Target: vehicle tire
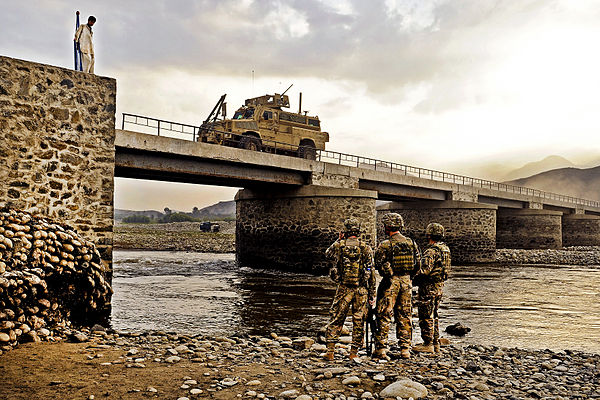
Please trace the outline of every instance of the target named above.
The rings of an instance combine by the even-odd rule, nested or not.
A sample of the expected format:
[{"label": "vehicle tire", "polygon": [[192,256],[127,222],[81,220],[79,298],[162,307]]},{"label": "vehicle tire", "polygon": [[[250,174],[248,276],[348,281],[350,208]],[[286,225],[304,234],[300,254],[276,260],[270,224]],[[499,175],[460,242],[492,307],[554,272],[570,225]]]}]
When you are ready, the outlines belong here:
[{"label": "vehicle tire", "polygon": [[253,151],[260,151],[261,149],[261,144],[260,139],[255,137],[249,136],[243,136],[240,141],[239,143],[239,147],[245,149]]},{"label": "vehicle tire", "polygon": [[298,149],[297,153],[298,157],[307,159],[312,160],[316,160],[316,148],[312,146],[303,145],[298,147]]}]

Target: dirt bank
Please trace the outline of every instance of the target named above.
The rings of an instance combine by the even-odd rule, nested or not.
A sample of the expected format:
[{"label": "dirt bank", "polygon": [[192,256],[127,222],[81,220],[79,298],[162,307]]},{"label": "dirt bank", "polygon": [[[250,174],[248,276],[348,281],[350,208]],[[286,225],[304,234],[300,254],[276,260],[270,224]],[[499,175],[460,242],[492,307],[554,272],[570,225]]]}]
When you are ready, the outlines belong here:
[{"label": "dirt bank", "polygon": [[133,335],[103,332],[82,343],[43,343],[23,345],[0,356],[0,398],[13,399],[145,399],[149,398],[176,399],[288,398],[303,400],[331,398],[338,399],[378,398],[381,391],[390,384],[406,378],[421,384],[427,389],[427,399],[499,399],[544,398],[549,399],[600,398],[600,355],[577,352],[530,351],[517,349],[502,349],[492,346],[444,347],[440,356],[415,355],[411,360],[393,360],[389,362],[375,362],[363,355],[360,363],[348,362],[346,345],[338,347],[335,362],[326,363],[318,356],[324,347],[308,338],[294,340],[274,335],[268,338],[251,336],[210,338],[199,336],[193,337],[161,332]]}]

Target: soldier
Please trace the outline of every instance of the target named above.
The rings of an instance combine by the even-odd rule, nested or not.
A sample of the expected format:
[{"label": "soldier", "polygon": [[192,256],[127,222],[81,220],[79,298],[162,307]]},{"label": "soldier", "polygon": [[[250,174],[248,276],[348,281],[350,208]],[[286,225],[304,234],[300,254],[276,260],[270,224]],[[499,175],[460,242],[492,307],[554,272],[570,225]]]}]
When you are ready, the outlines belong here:
[{"label": "soldier", "polygon": [[418,275],[419,279],[419,304],[418,308],[419,322],[423,343],[412,348],[419,352],[440,353],[439,334],[438,309],[441,301],[444,282],[448,277],[451,267],[451,258],[450,251],[447,245],[442,241],[444,237],[444,227],[438,223],[430,223],[426,228],[426,235],[429,244],[423,255],[421,267]]},{"label": "soldier", "polygon": [[345,230],[338,240],[333,243],[326,251],[326,257],[334,262],[329,276],[338,284],[336,292],[330,311],[331,320],[326,328],[327,351],[323,356],[325,360],[332,361],[334,357],[334,350],[350,307],[352,307],[352,317],[353,325],[351,351],[349,357],[352,360],[358,357],[357,352],[363,345],[364,327],[367,310],[367,300],[373,305],[375,294],[375,275],[372,269],[373,263],[373,256],[371,247],[357,238],[360,233],[360,225],[357,219],[351,218],[344,221]]},{"label": "soldier", "polygon": [[379,331],[376,337],[376,348],[372,358],[389,359],[386,353],[388,334],[393,314],[396,322],[396,334],[403,358],[410,358],[410,351],[412,335],[411,316],[412,312],[411,295],[412,286],[411,279],[419,268],[420,258],[419,248],[413,240],[400,234],[405,225],[402,216],[396,213],[388,213],[383,216],[382,220],[388,239],[379,244],[375,254],[375,267],[382,277],[377,293],[377,315],[379,322]]}]

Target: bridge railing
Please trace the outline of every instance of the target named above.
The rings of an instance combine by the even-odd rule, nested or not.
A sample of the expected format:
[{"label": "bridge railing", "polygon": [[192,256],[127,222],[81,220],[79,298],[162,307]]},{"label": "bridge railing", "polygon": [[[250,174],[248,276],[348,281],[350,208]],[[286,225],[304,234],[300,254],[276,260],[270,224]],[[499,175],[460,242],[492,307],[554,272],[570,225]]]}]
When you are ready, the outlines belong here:
[{"label": "bridge railing", "polygon": [[[328,150],[320,150],[316,149],[314,155],[317,161],[387,172],[444,182],[452,183],[530,196],[537,198],[557,201],[579,205],[600,208],[600,201],[589,200],[530,188],[460,175],[429,169],[417,167],[366,157]],[[125,129],[126,125],[135,125],[142,128],[147,133],[195,141],[199,139],[200,126],[185,124],[127,113],[123,113],[122,129]],[[299,146],[291,144],[269,140],[262,140],[263,145],[268,148],[270,152],[278,154],[289,154],[298,150]],[[224,132],[212,129],[217,133],[242,137],[230,132]]]}]

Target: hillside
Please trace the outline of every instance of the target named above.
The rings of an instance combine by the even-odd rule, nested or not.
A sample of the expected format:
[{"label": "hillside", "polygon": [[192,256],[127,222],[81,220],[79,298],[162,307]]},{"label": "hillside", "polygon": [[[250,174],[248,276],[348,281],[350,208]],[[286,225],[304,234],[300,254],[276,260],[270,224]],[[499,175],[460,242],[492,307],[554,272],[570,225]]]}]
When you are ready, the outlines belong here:
[{"label": "hillside", "polygon": [[561,156],[552,155],[547,157],[542,160],[528,163],[523,166],[508,173],[503,180],[508,181],[528,177],[548,171],[562,168],[575,167],[575,164]]},{"label": "hillside", "polygon": [[[202,208],[202,209],[195,208],[191,214],[190,212],[184,213],[199,219],[235,219],[236,213],[236,208],[235,201],[222,201],[216,204]],[[137,215],[143,215],[148,217],[153,220],[157,220],[161,218],[165,215],[163,212],[152,210],[141,211],[131,210],[115,209],[115,220],[122,220],[128,216]],[[178,213],[180,211],[170,210],[174,213]]]},{"label": "hillside", "polygon": [[220,201],[219,203],[196,210],[192,214],[192,216],[200,218],[235,218],[236,212],[236,205],[235,201],[231,200],[232,201]]},{"label": "hillside", "polygon": [[505,183],[528,187],[550,192],[569,195],[571,196],[600,201],[600,166],[585,169],[575,168],[561,168],[548,171],[534,175],[529,177],[505,182]]},{"label": "hillside", "polygon": [[153,220],[156,220],[160,218],[164,215],[163,213],[155,210],[148,210],[142,211],[130,210],[114,209],[114,216],[115,220],[122,220],[127,217],[134,215],[141,215],[146,216]]}]

